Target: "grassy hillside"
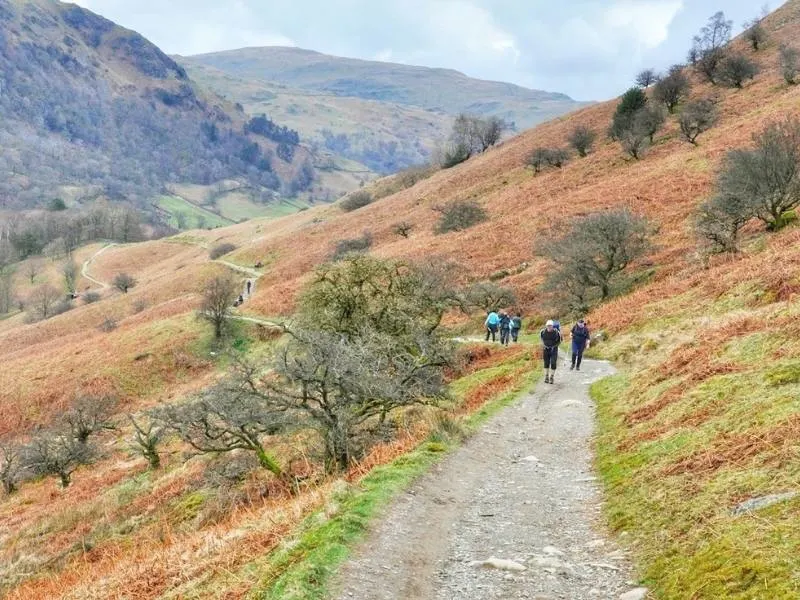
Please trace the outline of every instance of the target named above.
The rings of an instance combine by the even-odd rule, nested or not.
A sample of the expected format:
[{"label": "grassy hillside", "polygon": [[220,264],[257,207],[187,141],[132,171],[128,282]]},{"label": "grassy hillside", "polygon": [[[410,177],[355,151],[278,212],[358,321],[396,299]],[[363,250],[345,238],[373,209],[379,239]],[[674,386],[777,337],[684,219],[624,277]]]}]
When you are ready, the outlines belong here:
[{"label": "grassy hillside", "polygon": [[[631,295],[609,302],[590,315],[590,323],[609,338],[599,351],[616,361],[622,374],[595,387],[599,410],[598,465],[606,483],[609,523],[629,540],[645,580],[663,599],[797,598],[798,499],[787,500],[749,515],[732,514],[741,501],[798,490],[798,393],[797,294],[800,289],[800,238],[796,227],[770,235],[757,226],[747,228],[741,256],[707,262],[699,256],[691,225],[694,208],[711,194],[719,163],[729,149],[750,145],[751,135],[777,119],[800,114],[800,87],[784,85],[775,65],[779,42],[800,39],[800,0],[791,0],[765,22],[771,40],[754,56],[763,70],[744,90],[729,90],[694,81],[694,97],[716,96],[722,118],[694,147],[680,139],[674,116],[641,161],[627,160],[617,144],[602,139],[588,157],[536,175],[524,165],[533,148],[560,146],[577,123],[605,132],[615,103],[593,106],[542,125],[461,164],[349,214],[336,205],[316,207],[272,221],[259,219],[210,231],[191,231],[158,242],[81,248],[76,258],[95,281],[108,282],[125,270],[139,282],[127,295],[82,279],[79,288],[94,287],[103,299],[42,322],[27,325],[20,313],[0,321],[0,433],[26,434],[53,421],[83,389],[118,396],[120,414],[178,401],[216,381],[229,366],[213,349],[208,328],[194,317],[201,280],[238,264],[242,281],[260,272],[252,299],[239,310],[239,316],[275,318],[292,314],[298,293],[314,266],[330,257],[338,241],[371,232],[375,256],[454,259],[466,266],[465,277],[481,280],[491,277],[515,289],[531,320],[542,305],[538,286],[548,266],[532,256],[533,243],[587,212],[622,206],[647,216],[657,230],[656,247],[646,265],[653,275]],[[322,479],[299,495],[289,496],[261,472],[221,486],[219,477],[236,477],[235,468],[222,460],[199,457],[184,461],[185,447],[169,446],[163,471],[150,474],[121,438],[131,432],[123,425],[120,434],[104,434],[104,457],[93,466],[77,470],[71,488],[59,492],[51,479],[25,483],[18,494],[0,499],[0,592],[11,598],[236,598],[269,588],[301,558],[307,547],[299,523],[338,523],[342,488],[361,488]],[[465,381],[453,384],[457,415],[521,384],[530,371],[529,354],[513,352],[482,357]],[[345,477],[353,483],[371,469],[419,445],[438,424],[425,419],[406,423],[394,440],[379,446]],[[489,220],[465,231],[436,235],[439,206],[454,200],[475,200],[488,210]],[[232,342],[257,356],[268,351],[273,341],[258,323],[243,321]],[[275,439],[274,452],[300,472],[312,461],[285,439]],[[221,262],[209,261],[208,249],[226,241],[238,247]],[[202,189],[187,186],[173,191],[201,206],[207,198]],[[15,281],[25,295],[32,289],[20,264]],[[414,225],[408,239],[393,232],[400,220]],[[40,277],[58,284],[57,267],[49,264]],[[117,328],[100,328],[110,318]]]}]

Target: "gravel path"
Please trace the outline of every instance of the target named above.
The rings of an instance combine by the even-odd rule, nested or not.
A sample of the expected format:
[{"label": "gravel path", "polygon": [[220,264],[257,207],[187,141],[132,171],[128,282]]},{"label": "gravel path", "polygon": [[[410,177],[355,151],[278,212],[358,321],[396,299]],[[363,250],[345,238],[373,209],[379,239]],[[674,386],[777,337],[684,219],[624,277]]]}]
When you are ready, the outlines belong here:
[{"label": "gravel path", "polygon": [[[558,370],[556,385],[539,384],[534,392],[501,413],[463,446],[416,483],[407,493],[400,497],[337,576],[333,597],[342,600],[424,600],[485,599],[582,600],[644,598],[645,590],[636,590],[625,555],[595,527],[600,517],[600,499],[591,464],[590,440],[594,422],[594,408],[588,396],[588,384],[613,372],[605,362],[585,361],[582,373]],[[487,562],[493,558],[511,561],[493,569]]]}]

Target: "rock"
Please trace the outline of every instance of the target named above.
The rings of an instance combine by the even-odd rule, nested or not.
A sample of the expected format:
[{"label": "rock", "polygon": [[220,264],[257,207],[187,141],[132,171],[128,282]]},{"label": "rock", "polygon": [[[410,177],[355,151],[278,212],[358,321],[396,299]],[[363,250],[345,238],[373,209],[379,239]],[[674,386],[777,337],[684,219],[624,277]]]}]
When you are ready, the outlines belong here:
[{"label": "rock", "polygon": [[548,546],[544,548],[543,548],[542,552],[546,555],[551,556],[564,556],[565,554],[564,552],[552,546]]},{"label": "rock", "polygon": [[528,456],[521,459],[524,462],[531,462],[536,463],[540,462],[538,458],[534,456],[530,455],[532,456]]},{"label": "rock", "polygon": [[510,571],[525,571],[527,568],[523,565],[514,561],[494,557],[490,557],[489,559],[481,561],[472,561],[470,564],[471,567],[479,567]]},{"label": "rock", "polygon": [[791,500],[798,496],[798,492],[789,492],[787,493],[770,495],[752,499],[746,501],[741,503],[732,509],[732,515],[737,516],[765,508],[773,505]]},{"label": "rock", "polygon": [[648,588],[637,588],[619,596],[619,600],[645,600],[648,593]]}]

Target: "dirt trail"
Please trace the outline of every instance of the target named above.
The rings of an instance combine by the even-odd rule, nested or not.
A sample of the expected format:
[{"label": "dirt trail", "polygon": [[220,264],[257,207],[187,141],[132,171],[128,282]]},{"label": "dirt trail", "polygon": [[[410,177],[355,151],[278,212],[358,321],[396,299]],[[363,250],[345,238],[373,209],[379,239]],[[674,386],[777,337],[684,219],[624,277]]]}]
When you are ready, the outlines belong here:
[{"label": "dirt trail", "polygon": [[[631,592],[630,598],[644,597],[644,590],[635,592],[626,558],[596,527],[600,519],[600,496],[593,474],[589,446],[594,424],[594,408],[587,391],[590,383],[614,372],[605,362],[585,361],[582,372],[558,371],[555,385],[538,384],[537,389],[486,424],[481,431],[398,499],[336,578],[333,597],[343,600],[417,600],[488,599],[583,600],[614,599]],[[526,568],[522,571],[488,568],[474,564],[492,557],[513,561]]]},{"label": "dirt trail", "polygon": [[100,249],[85,261],[84,262],[81,269],[81,273],[82,277],[104,289],[110,288],[110,283],[103,282],[92,277],[88,272],[89,267],[94,260],[102,253],[111,248],[118,245],[115,243],[110,243]]}]

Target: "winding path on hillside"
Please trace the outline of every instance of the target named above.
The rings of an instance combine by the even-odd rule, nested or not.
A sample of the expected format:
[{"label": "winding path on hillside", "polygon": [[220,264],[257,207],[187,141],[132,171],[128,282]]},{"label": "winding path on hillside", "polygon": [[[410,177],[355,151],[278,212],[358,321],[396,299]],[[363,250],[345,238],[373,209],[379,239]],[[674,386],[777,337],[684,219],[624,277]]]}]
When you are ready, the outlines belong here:
[{"label": "winding path on hillside", "polygon": [[88,270],[91,264],[100,254],[113,247],[118,245],[115,243],[109,243],[101,248],[85,261],[84,262],[81,269],[81,273],[82,277],[104,289],[108,289],[111,284],[95,279],[90,275]]},{"label": "winding path on hillside", "polygon": [[[644,590],[635,590],[626,557],[602,534],[599,490],[593,474],[590,440],[594,430],[594,407],[587,390],[591,383],[614,372],[606,362],[586,361],[581,372],[558,371],[556,385],[539,384],[536,389],[486,424],[475,436],[421,479],[391,507],[336,578],[333,597],[342,600],[419,600],[486,599],[589,600],[644,597]],[[517,565],[501,564],[499,570],[482,563],[492,558],[514,561]]]}]

